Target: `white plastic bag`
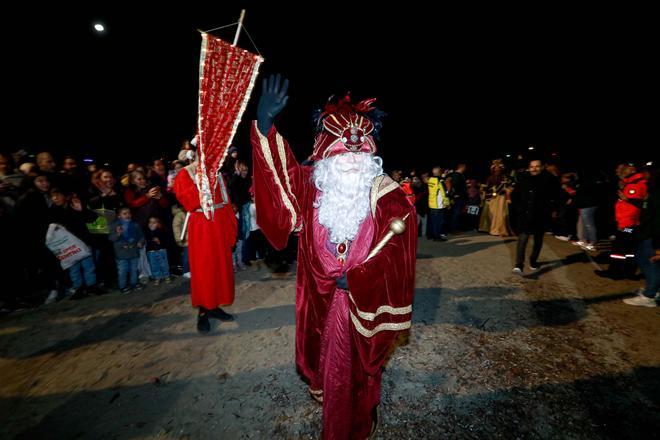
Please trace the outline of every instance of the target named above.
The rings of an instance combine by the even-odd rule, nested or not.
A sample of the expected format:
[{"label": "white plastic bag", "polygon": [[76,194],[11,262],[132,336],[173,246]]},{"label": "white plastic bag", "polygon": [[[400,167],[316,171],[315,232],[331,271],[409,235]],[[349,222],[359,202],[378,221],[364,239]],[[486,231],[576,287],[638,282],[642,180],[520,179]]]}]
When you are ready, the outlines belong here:
[{"label": "white plastic bag", "polygon": [[88,246],[81,240],[70,232],[62,225],[51,223],[48,228],[46,236],[46,245],[51,252],[55,255],[60,262],[62,269],[66,270],[83,259],[91,256],[91,252]]}]

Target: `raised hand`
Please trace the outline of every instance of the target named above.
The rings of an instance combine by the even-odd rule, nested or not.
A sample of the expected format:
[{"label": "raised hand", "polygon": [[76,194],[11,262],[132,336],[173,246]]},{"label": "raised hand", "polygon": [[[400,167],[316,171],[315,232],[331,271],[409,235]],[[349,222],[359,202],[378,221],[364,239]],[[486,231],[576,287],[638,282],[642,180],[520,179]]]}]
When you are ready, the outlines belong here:
[{"label": "raised hand", "polygon": [[153,187],[147,192],[146,196],[150,198],[154,198],[158,199],[160,194],[160,192],[159,187]]},{"label": "raised hand", "polygon": [[263,135],[267,135],[273,123],[275,116],[281,112],[286,105],[288,100],[287,92],[289,83],[286,78],[282,83],[282,78],[280,74],[272,75],[262,81],[262,94],[259,101],[257,111],[257,125],[259,130]]}]

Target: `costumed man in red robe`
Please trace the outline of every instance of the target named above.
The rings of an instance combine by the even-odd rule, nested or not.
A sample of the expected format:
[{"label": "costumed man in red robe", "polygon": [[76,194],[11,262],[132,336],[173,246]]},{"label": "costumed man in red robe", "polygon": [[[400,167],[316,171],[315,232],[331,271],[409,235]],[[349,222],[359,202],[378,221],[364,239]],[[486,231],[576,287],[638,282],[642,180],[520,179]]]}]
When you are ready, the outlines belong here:
[{"label": "costumed man in red robe", "polygon": [[197,331],[203,334],[208,333],[210,329],[209,317],[229,322],[235,318],[219,307],[232,305],[234,299],[234,278],[231,249],[235,244],[237,236],[237,220],[233,211],[226,186],[222,176],[218,176],[213,198],[216,202],[211,218],[206,218],[201,208],[198,186],[197,162],[195,161],[179,172],[175,178],[173,188],[177,199],[188,214],[188,247],[191,278],[191,289],[192,305],[198,309]]},{"label": "costumed man in red robe", "polygon": [[[371,106],[373,99],[354,104],[348,97],[329,103],[318,116],[317,131],[311,165],[299,165],[286,141],[273,125],[273,118],[286,106],[288,82],[277,76],[265,80],[252,133],[255,202],[259,227],[276,250],[284,248],[291,233],[299,234],[298,265],[296,292],[296,363],[299,371],[308,382],[310,395],[323,404],[323,439],[365,439],[372,435],[377,425],[382,369],[399,333],[410,328],[414,285],[417,231],[415,210],[398,184],[382,172],[382,158],[377,158],[375,140],[383,113]],[[403,226],[387,240],[391,226],[398,218]]]}]

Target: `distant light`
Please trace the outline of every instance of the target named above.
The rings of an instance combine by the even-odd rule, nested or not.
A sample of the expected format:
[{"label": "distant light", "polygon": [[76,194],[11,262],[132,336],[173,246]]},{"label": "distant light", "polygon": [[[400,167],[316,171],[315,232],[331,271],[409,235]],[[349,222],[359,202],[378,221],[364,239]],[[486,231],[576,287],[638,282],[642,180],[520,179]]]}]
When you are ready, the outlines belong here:
[{"label": "distant light", "polygon": [[94,29],[99,32],[103,32],[105,29],[103,25],[98,23],[94,25]]},{"label": "distant light", "polygon": [[527,149],[531,151],[532,150],[534,150],[534,148],[535,147],[531,146]]},{"label": "distant light", "polygon": [[506,157],[509,158],[511,157],[511,154],[506,154]]},{"label": "distant light", "polygon": [[104,166],[110,166],[110,164],[106,162],[105,164],[104,162]]},{"label": "distant light", "polygon": [[94,161],[93,159],[89,158],[85,158],[84,157],[83,162],[88,163],[93,163]]},{"label": "distant light", "polygon": [[646,166],[651,166],[654,164],[652,163],[654,162],[650,161],[646,163]]}]

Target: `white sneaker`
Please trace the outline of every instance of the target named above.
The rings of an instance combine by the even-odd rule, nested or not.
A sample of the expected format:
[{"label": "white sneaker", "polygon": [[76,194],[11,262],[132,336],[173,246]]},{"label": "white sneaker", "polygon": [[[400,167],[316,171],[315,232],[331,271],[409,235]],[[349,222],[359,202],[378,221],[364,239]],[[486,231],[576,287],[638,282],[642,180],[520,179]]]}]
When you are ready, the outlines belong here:
[{"label": "white sneaker", "polygon": [[191,273],[189,272],[187,272],[182,275],[185,278],[190,279],[191,277]]},{"label": "white sneaker", "polygon": [[521,275],[523,273],[522,269],[518,267],[514,267],[512,271],[512,273],[513,273],[517,275]]},{"label": "white sneaker", "polygon": [[555,235],[555,238],[559,239],[557,240],[565,241],[569,241],[570,239],[570,237],[566,236],[561,236]]},{"label": "white sneaker", "polygon": [[648,298],[642,294],[638,293],[638,295],[634,297],[625,299],[623,301],[625,304],[637,306],[652,307],[657,307],[657,303],[655,298]]},{"label": "white sneaker", "polygon": [[58,295],[58,291],[56,290],[51,290],[48,296],[44,302],[44,304],[50,304],[56,302]]},{"label": "white sneaker", "polygon": [[586,245],[586,243],[582,241],[574,241],[576,242],[571,242],[571,244],[578,246],[580,246],[581,247]]},{"label": "white sneaker", "polygon": [[580,247],[583,247],[581,248],[587,251],[595,251],[596,249],[594,245],[590,244],[586,244]]},{"label": "white sneaker", "polygon": [[535,272],[539,270],[540,268],[541,267],[537,264],[536,266],[529,265],[529,269],[533,272]]}]

